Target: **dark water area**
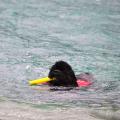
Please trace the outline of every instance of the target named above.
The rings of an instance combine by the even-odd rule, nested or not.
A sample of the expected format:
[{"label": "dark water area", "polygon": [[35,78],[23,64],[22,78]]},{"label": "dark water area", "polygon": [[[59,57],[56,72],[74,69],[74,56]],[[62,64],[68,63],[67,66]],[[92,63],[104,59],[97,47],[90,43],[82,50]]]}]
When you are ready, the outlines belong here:
[{"label": "dark water area", "polygon": [[[48,103],[59,105],[68,106],[76,106],[98,107],[103,107],[120,108],[120,1],[118,0],[50,0],[10,0],[0,0],[0,96],[13,101],[17,101],[22,102],[35,104]],[[74,89],[69,91],[50,91],[47,86],[28,86],[28,81],[30,80],[48,76],[49,68],[58,60],[64,60],[68,62],[73,68],[76,74],[85,72],[89,72],[93,74],[95,78],[95,83],[87,89],[82,88],[78,89]]]}]

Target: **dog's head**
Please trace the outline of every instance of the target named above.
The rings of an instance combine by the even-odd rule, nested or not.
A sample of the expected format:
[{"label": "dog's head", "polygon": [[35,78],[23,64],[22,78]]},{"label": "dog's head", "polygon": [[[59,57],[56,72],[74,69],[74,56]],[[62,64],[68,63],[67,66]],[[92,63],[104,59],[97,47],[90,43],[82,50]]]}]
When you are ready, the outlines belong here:
[{"label": "dog's head", "polygon": [[74,72],[69,64],[63,61],[59,61],[57,62],[51,67],[48,77],[53,78],[51,79],[55,79],[53,80],[49,82],[48,81],[49,85],[56,86],[66,86],[64,87],[71,86],[77,86],[76,78]]}]

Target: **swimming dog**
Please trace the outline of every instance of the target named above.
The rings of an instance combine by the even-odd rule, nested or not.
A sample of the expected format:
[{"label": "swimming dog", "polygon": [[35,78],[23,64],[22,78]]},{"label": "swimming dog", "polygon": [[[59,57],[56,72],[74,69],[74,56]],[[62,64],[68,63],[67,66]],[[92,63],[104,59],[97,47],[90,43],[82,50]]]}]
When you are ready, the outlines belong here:
[{"label": "swimming dog", "polygon": [[93,80],[93,78],[91,74],[89,73],[83,73],[75,76],[75,74],[72,68],[67,62],[63,61],[57,61],[50,69],[50,71],[48,75],[49,78],[54,79],[54,80],[48,82],[49,85],[52,86],[58,86],[69,87],[73,87],[86,86],[90,85],[92,80]]}]

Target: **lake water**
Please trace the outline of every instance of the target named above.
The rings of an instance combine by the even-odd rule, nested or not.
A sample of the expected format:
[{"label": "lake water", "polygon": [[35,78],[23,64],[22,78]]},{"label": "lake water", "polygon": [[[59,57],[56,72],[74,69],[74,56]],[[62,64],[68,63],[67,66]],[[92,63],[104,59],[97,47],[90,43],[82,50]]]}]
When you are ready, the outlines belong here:
[{"label": "lake water", "polygon": [[[65,107],[82,107],[99,108],[107,107],[110,109],[116,109],[120,110],[120,42],[120,0],[18,0],[0,0],[0,99],[4,98],[11,101],[18,102],[22,102],[32,104],[34,104],[38,106],[44,104],[47,106],[54,106],[57,108],[58,106]],[[85,72],[89,72],[93,74],[95,78],[95,83],[91,87],[87,89],[83,89],[67,91],[54,91],[54,92],[47,90],[45,86],[28,86],[28,81],[30,80],[48,76],[49,69],[54,63],[59,60],[64,60],[68,62],[73,68],[76,74]]]}]

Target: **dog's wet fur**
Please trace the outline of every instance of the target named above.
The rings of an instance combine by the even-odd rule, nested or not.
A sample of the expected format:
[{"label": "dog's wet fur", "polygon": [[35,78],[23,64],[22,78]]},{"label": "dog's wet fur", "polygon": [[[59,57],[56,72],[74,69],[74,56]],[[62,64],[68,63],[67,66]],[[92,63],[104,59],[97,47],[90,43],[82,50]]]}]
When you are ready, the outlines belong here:
[{"label": "dog's wet fur", "polygon": [[59,61],[55,63],[50,69],[50,71],[48,77],[53,79],[55,79],[47,83],[51,86],[57,86],[72,87],[77,87],[78,86],[77,83],[77,79],[75,75],[73,70],[72,69],[72,68],[67,62],[63,61]]}]

